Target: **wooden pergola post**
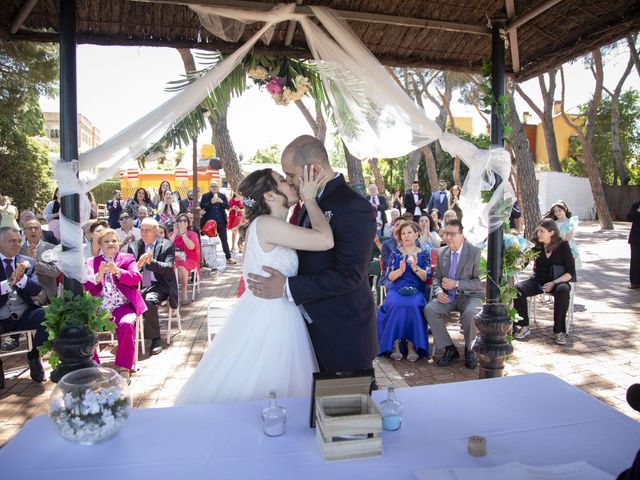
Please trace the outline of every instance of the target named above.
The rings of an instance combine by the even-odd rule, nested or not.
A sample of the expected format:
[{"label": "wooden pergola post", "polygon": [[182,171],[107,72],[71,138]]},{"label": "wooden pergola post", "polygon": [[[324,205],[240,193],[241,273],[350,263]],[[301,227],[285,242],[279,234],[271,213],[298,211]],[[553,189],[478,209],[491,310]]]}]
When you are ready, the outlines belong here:
[{"label": "wooden pergola post", "polygon": [[[503,234],[501,226],[489,234],[487,244],[487,268],[486,301],[480,314],[474,319],[480,333],[473,347],[479,358],[479,378],[502,377],[505,357],[513,351],[513,346],[507,342],[505,337],[511,327],[511,321],[507,314],[505,306],[501,304],[499,284],[502,276],[503,258]],[[503,124],[504,118],[501,111],[502,107],[499,102],[499,98],[505,94],[505,63],[504,59],[505,47],[503,35],[506,22],[506,16],[500,15],[492,18],[492,52],[491,59],[493,104],[492,108],[490,137],[492,148],[500,148],[504,146],[503,136],[504,132]],[[496,175],[494,188],[507,179],[503,179]],[[496,213],[492,211],[490,215]]]}]

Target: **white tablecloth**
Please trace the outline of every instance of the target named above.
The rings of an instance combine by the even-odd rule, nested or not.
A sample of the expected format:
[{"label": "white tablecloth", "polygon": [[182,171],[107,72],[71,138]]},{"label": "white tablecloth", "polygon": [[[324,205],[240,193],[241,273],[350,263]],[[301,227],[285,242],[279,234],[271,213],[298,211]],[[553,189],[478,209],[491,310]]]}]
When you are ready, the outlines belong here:
[{"label": "white tablecloth", "polygon": [[[281,399],[288,412],[287,433],[283,437],[271,438],[262,435],[260,413],[266,402],[134,410],[128,422],[116,437],[102,444],[86,447],[67,442],[56,434],[50,421],[44,415],[31,420],[0,452],[0,477],[13,480],[22,479],[108,480],[135,479],[302,479],[306,480],[413,479],[413,471],[431,468],[489,466],[514,461],[532,465],[560,464],[583,460],[613,475],[630,466],[640,445],[640,424],[550,374],[533,374],[496,379],[399,389],[396,397],[406,405],[403,426],[398,432],[383,432],[383,456],[327,464],[322,460],[313,430],[308,427],[308,399]],[[481,435],[487,438],[488,454],[480,459],[467,454],[467,440],[470,435]],[[382,391],[373,396],[378,401],[386,394]]]}]

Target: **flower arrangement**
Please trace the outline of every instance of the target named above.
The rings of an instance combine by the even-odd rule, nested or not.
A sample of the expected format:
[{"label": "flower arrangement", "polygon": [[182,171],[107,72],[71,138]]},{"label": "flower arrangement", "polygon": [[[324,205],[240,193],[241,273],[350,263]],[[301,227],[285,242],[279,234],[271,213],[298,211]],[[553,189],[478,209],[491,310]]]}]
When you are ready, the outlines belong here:
[{"label": "flower arrangement", "polygon": [[247,70],[247,75],[257,84],[261,87],[265,87],[267,91],[272,97],[275,103],[279,105],[287,106],[290,102],[299,100],[310,91],[312,86],[308,76],[304,73],[310,67],[302,62],[295,61],[282,57],[262,56],[264,57],[254,57],[252,60],[253,66]]},{"label": "flower arrangement", "polygon": [[54,423],[59,434],[65,439],[86,445],[90,445],[112,437],[121,427],[128,417],[131,404],[131,400],[126,383],[114,370],[103,368],[88,368],[73,372],[63,377],[54,391],[49,402],[49,416]]}]

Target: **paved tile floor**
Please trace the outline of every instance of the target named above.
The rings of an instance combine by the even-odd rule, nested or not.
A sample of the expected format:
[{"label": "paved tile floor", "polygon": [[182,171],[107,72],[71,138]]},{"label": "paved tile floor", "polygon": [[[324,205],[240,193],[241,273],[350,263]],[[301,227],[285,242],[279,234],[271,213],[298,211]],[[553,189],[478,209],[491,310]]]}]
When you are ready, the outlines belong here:
[{"label": "paved tile floor", "polygon": [[[551,305],[541,305],[538,310],[538,326],[525,341],[514,343],[515,350],[506,363],[505,374],[510,375],[538,372],[552,373],[634,418],[640,420],[640,415],[627,405],[625,395],[627,387],[633,383],[640,383],[640,353],[639,349],[640,335],[636,328],[640,320],[640,290],[626,290],[628,282],[629,249],[626,241],[630,224],[616,223],[614,231],[601,231],[596,222],[584,222],[579,228],[578,243],[583,259],[583,268],[578,274],[578,287],[575,294],[575,318],[572,332],[565,346],[555,345],[552,334]],[[172,405],[175,395],[196,366],[206,348],[207,340],[207,307],[210,302],[218,303],[223,299],[235,299],[241,269],[240,265],[229,268],[222,274],[204,273],[202,293],[194,303],[182,308],[182,333],[174,332],[171,345],[160,355],[142,358],[130,383],[136,408],[165,407]],[[4,445],[31,417],[46,413],[47,400],[54,386],[51,381],[41,385],[31,382],[23,354],[5,361],[7,384],[0,394],[0,445]],[[381,357],[375,361],[377,382],[382,388],[392,382],[401,387],[461,381],[477,378],[477,371],[465,369],[462,360],[442,369],[424,358],[414,363]],[[458,346],[462,347],[463,339],[458,326],[451,323],[450,330]],[[110,366],[113,357],[105,350],[102,364]]]}]

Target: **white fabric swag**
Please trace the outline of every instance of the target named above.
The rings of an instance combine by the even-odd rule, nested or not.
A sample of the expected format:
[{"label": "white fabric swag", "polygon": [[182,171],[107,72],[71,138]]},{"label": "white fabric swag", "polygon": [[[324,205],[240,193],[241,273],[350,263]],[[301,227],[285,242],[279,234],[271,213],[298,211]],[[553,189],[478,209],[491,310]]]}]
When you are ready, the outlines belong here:
[{"label": "white fabric swag", "polygon": [[[480,242],[486,238],[488,232],[500,227],[508,214],[515,195],[507,180],[510,173],[510,157],[504,149],[480,150],[470,143],[440,129],[401,88],[346,24],[335,16],[331,9],[323,7],[310,7],[312,14],[320,23],[324,30],[314,23],[306,15],[295,13],[295,4],[279,5],[266,13],[223,7],[190,6],[197,13],[203,26],[214,34],[228,41],[238,41],[247,23],[264,22],[262,26],[248,41],[209,72],[148,114],[124,129],[99,146],[81,155],[79,162],[56,162],[56,175],[62,195],[78,193],[81,199],[81,222],[89,219],[89,208],[86,193],[118,172],[124,163],[135,158],[157,142],[192,110],[233,71],[259,39],[269,44],[276,23],[295,20],[301,25],[330,101],[341,136],[352,154],[359,158],[391,158],[401,156],[437,140],[448,154],[460,157],[469,168],[462,190],[460,206],[464,213],[465,236],[472,242]],[[65,275],[82,282],[86,277],[82,252],[82,226],[61,214],[61,233],[64,244],[71,249],[59,255],[61,268]],[[493,189],[496,174],[504,180],[487,203],[481,202],[481,191]],[[502,212],[498,215],[489,215],[494,207]]]}]

